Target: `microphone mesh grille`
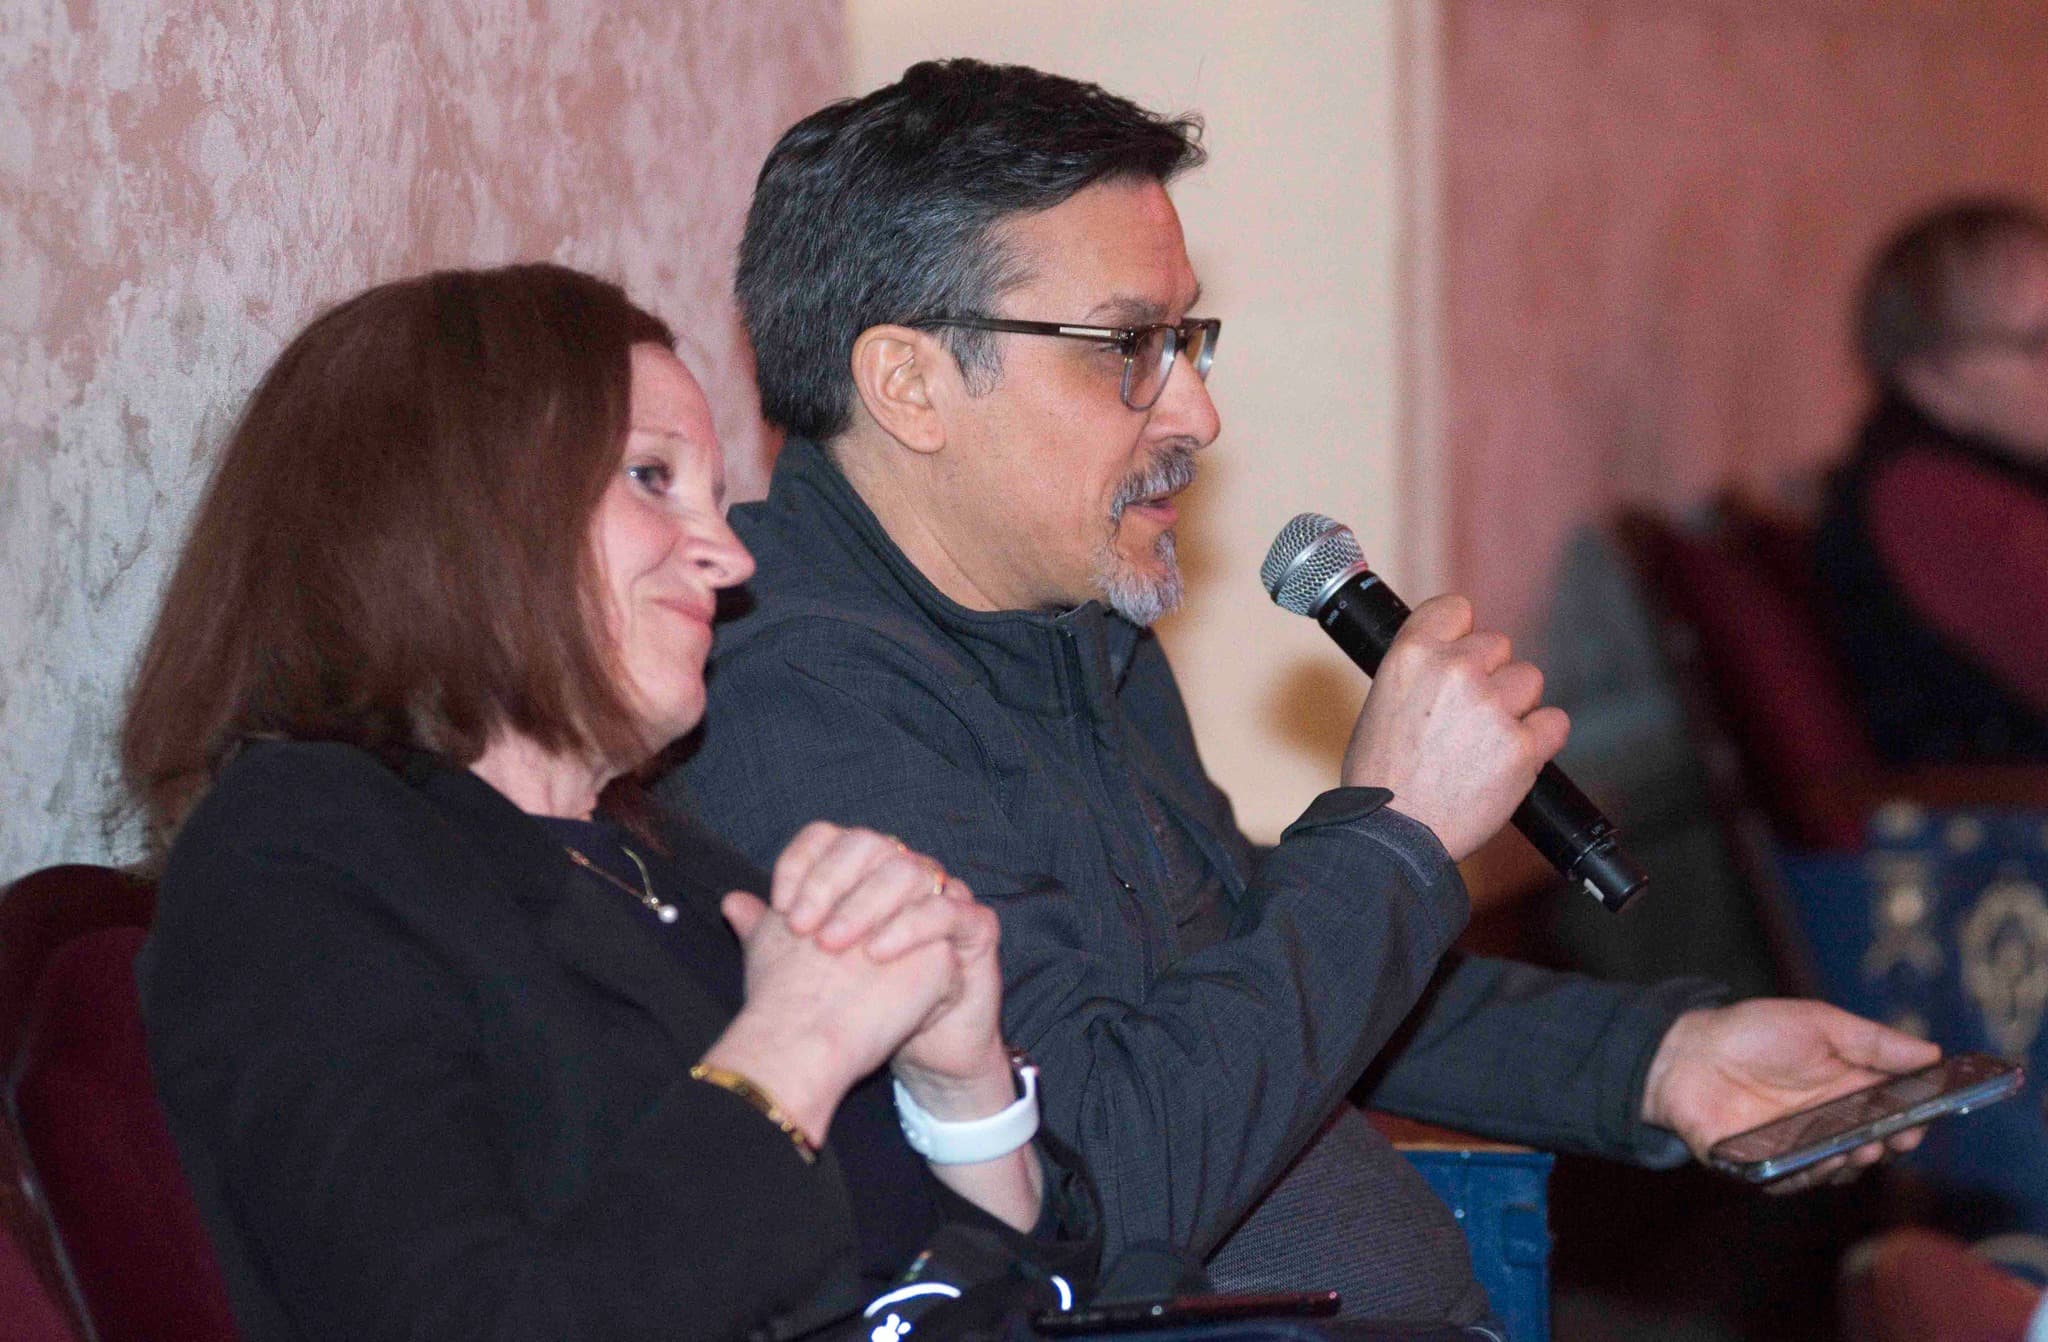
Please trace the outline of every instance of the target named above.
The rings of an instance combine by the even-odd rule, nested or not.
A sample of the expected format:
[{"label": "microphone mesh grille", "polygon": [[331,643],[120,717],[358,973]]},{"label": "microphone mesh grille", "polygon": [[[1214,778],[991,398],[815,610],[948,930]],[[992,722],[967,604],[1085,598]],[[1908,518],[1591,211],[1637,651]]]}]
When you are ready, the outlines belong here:
[{"label": "microphone mesh grille", "polygon": [[1308,512],[1297,515],[1281,529],[1268,551],[1260,571],[1261,581],[1276,603],[1297,614],[1312,615],[1314,602],[1326,583],[1336,575],[1364,561],[1355,535],[1348,527],[1320,514]]}]

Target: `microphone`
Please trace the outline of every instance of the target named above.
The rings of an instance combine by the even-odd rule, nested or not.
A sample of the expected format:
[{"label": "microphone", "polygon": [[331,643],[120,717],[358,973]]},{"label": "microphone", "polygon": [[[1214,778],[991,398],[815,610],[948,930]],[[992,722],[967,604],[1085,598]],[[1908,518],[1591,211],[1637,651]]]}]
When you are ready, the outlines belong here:
[{"label": "microphone", "polygon": [[[1369,675],[1374,674],[1410,609],[1366,563],[1353,531],[1320,513],[1301,513],[1282,528],[1261,565],[1260,579],[1273,600],[1284,608],[1315,619],[1347,655]],[[1511,817],[1515,826],[1558,871],[1616,912],[1645,887],[1647,876],[1618,848],[1612,824],[1554,763],[1545,763],[1531,791]]]}]

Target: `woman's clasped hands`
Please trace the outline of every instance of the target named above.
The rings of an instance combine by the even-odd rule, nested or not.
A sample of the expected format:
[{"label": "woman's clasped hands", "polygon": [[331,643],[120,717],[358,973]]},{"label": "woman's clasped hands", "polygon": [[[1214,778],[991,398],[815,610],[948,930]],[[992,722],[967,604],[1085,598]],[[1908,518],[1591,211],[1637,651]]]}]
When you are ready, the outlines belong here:
[{"label": "woman's clasped hands", "polygon": [[997,962],[999,919],[936,861],[874,831],[813,822],[795,836],[776,861],[767,903],[748,891],[728,893],[721,909],[743,944],[746,1004],[703,1060],[745,1074],[766,1089],[814,1142],[822,1142],[833,1111],[850,1086],[886,1062],[922,1106],[940,1118],[973,1118],[1000,1109],[1013,1098],[1013,1083],[1000,1031],[1001,978]]}]

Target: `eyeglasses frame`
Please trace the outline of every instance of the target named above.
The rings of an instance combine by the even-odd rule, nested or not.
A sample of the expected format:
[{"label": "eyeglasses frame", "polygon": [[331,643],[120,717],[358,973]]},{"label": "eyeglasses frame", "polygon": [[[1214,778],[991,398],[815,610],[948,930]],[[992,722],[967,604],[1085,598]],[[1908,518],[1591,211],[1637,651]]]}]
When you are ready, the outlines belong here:
[{"label": "eyeglasses frame", "polygon": [[1935,349],[1942,353],[1953,354],[1985,351],[2018,353],[2023,356],[2037,358],[2048,351],[2048,322],[2040,322],[2029,328],[1991,327],[1956,334],[1936,344]]},{"label": "eyeglasses frame", "polygon": [[[925,317],[902,323],[917,328],[946,326],[989,331],[1094,341],[1120,346],[1124,361],[1119,398],[1128,409],[1140,412],[1152,409],[1164,391],[1179,350],[1192,344],[1198,332],[1202,337],[1200,352],[1192,366],[1197,378],[1206,380],[1220,335],[1220,318],[1188,318],[1179,323],[1155,323],[1137,327],[1107,327],[990,317]],[[1159,383],[1151,399],[1140,405],[1134,403],[1130,394],[1134,375],[1136,350],[1140,341],[1154,330],[1170,333],[1162,352]]]}]

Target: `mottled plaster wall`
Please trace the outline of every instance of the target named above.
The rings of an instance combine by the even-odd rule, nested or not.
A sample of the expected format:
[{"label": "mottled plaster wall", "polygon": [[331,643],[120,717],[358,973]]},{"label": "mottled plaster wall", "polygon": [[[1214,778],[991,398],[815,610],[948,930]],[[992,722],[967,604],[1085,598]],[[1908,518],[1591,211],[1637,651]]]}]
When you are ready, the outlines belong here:
[{"label": "mottled plaster wall", "polygon": [[756,167],[780,129],[840,91],[841,21],[836,0],[374,0],[334,6],[203,0],[181,3],[14,0],[0,15],[0,513],[0,881],[45,862],[129,857],[133,838],[104,828],[123,682],[216,444],[242,397],[284,341],[317,309],[370,283],[432,267],[547,258],[607,273],[691,335],[686,355],[708,387],[740,496],[761,492],[767,448],[728,286],[733,250]]},{"label": "mottled plaster wall", "polygon": [[1997,189],[2048,201],[2048,15],[2032,0],[1442,0],[1443,328],[1449,567],[1454,581],[1479,595],[1486,618],[1525,633],[1537,628],[1565,535],[1629,499],[1678,507],[1729,485],[1769,493],[1784,475],[1814,472],[1841,449],[1866,396],[1846,346],[1846,311],[1863,259],[1903,215],[1952,192]]}]

